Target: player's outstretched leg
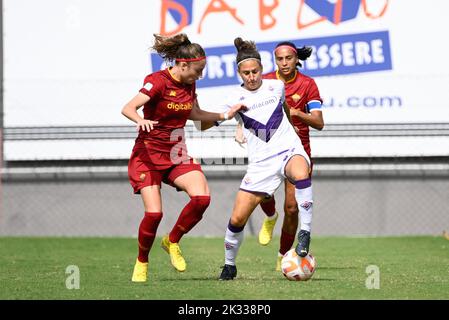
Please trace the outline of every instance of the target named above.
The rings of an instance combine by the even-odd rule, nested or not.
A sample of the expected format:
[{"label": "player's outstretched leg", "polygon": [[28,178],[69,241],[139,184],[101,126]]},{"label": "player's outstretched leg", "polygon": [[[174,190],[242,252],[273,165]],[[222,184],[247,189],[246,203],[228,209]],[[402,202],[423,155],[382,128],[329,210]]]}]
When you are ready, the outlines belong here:
[{"label": "player's outstretched leg", "polygon": [[297,201],[301,219],[301,229],[298,234],[298,243],[295,249],[297,254],[302,257],[304,257],[308,254],[310,245],[310,236],[312,219],[313,205],[313,196],[311,180],[310,178],[302,180],[296,181],[295,186],[295,197]]},{"label": "player's outstretched leg", "polygon": [[225,264],[221,273],[219,280],[232,280],[236,277],[237,273],[237,269],[235,265],[235,261],[241,244],[243,240],[244,234],[244,226],[239,227],[232,225],[230,220],[225,234],[225,240],[224,244],[225,250]]},{"label": "player's outstretched leg", "polygon": [[177,271],[182,272],[186,270],[186,263],[184,258],[183,257],[178,243],[174,243],[170,242],[168,234],[162,238],[161,246],[170,256],[171,263],[172,265]]},{"label": "player's outstretched leg", "polygon": [[203,195],[201,196],[190,196],[191,200],[184,208],[169,235],[163,237],[161,245],[162,247],[170,256],[171,263],[177,271],[182,272],[186,270],[186,263],[183,257],[179,246],[179,242],[183,235],[187,233],[201,220],[204,213],[210,203],[210,195]]}]

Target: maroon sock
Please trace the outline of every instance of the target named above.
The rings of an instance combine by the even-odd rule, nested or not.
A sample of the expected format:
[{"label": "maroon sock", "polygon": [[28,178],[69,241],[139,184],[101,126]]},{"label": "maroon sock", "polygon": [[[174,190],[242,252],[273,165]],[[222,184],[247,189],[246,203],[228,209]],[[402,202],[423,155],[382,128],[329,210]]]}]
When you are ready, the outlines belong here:
[{"label": "maroon sock", "polygon": [[290,250],[295,240],[295,234],[291,235],[282,230],[281,234],[280,243],[280,247],[279,254],[280,252],[283,256],[288,250]]},{"label": "maroon sock", "polygon": [[260,203],[260,206],[266,215],[266,216],[270,217],[274,215],[276,211],[275,206],[275,199],[273,195],[271,198]]},{"label": "maroon sock", "polygon": [[145,212],[144,218],[142,219],[139,227],[138,240],[139,251],[138,252],[138,260],[141,262],[148,262],[148,258],[149,252],[151,248],[155,238],[158,226],[162,218],[162,212]]},{"label": "maroon sock", "polygon": [[190,231],[202,218],[203,214],[209,205],[210,203],[210,196],[192,196],[190,202],[185,206],[180,215],[175,225],[169,234],[169,238],[170,242],[174,243],[178,243],[184,234]]}]

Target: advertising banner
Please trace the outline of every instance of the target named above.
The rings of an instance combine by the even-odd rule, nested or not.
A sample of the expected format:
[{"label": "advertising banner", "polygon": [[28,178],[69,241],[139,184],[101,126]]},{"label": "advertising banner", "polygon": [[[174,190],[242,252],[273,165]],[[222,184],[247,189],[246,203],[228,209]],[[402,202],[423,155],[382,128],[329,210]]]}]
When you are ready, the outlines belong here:
[{"label": "advertising banner", "polygon": [[[155,33],[168,36],[183,32],[194,42],[200,43],[207,53],[207,65],[202,79],[197,82],[198,99],[201,107],[212,111],[241,81],[236,71],[234,39],[238,37],[255,41],[262,57],[264,72],[276,70],[273,49],[279,41],[293,41],[298,47],[309,46],[314,50],[299,71],[315,79],[323,99],[323,113],[326,125],[392,124],[449,123],[449,64],[446,56],[449,46],[443,35],[448,28],[449,2],[444,0],[426,2],[419,0],[136,0],[130,2],[98,0],[89,1],[73,0],[3,0],[4,46],[4,123],[6,127],[74,126],[97,125],[108,126],[132,124],[120,114],[121,108],[138,92],[146,75],[167,66],[151,49]],[[318,135],[312,141],[315,156],[334,156],[349,139],[344,137],[321,140]],[[447,146],[447,140],[432,139],[424,154],[402,150],[403,142],[390,140],[389,150],[404,155],[424,155],[441,154],[441,143]],[[382,149],[366,147],[351,151],[352,156],[374,156]],[[22,157],[14,150],[34,150],[26,146],[14,148],[6,144],[5,157]],[[95,152],[101,148],[89,147],[89,156],[94,158],[102,156]],[[73,149],[74,157],[86,151]],[[42,148],[35,146],[37,160]],[[126,147],[121,156],[128,157]],[[197,150],[193,144],[190,150]]]}]

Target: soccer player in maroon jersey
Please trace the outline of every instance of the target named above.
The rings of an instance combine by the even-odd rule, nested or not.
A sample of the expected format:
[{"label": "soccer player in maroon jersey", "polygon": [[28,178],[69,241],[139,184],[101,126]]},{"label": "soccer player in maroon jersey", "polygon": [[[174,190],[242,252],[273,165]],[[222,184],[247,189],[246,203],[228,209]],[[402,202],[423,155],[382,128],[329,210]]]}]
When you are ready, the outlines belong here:
[{"label": "soccer player in maroon jersey", "polygon": [[[285,85],[287,106],[289,105],[292,122],[306,152],[311,160],[311,151],[309,133],[309,126],[322,131],[324,123],[321,108],[322,102],[317,85],[313,79],[299,72],[298,67],[302,67],[300,60],[304,61],[311,55],[312,49],[308,47],[297,48],[292,42],[279,42],[276,47],[274,53],[277,70],[264,75],[264,79],[281,79]],[[295,186],[285,179],[285,188],[284,219],[281,233],[280,246],[276,267],[279,271],[282,256],[293,246],[298,225],[298,215],[299,211],[298,204],[295,199]],[[266,216],[259,234],[259,242],[263,245],[267,245],[271,240],[273,231],[278,215],[275,208],[275,200],[274,196],[261,203],[261,207]],[[309,210],[301,210],[301,229],[298,235],[298,245],[295,250],[300,256],[304,256],[309,252],[312,215],[310,207]],[[236,137],[237,142],[244,142],[238,133]],[[312,175],[313,164],[312,162],[310,176]]]},{"label": "soccer player in maroon jersey", "polygon": [[[198,105],[195,89],[195,83],[201,76],[206,63],[205,52],[199,44],[191,43],[185,33],[169,37],[154,35],[155,42],[152,48],[167,62],[174,62],[173,66],[146,76],[142,87],[137,95],[130,100],[122,109],[122,114],[137,124],[138,133],[128,166],[129,179],[135,194],[141,194],[145,211],[138,233],[138,253],[132,277],[133,282],[146,282],[148,269],[148,256],[156,234],[158,226],[162,218],[161,183],[163,182],[187,193],[191,199],[181,212],[171,232],[162,239],[162,248],[170,255],[171,263],[176,270],[181,272],[186,269],[186,263],[181,253],[179,242],[183,235],[190,231],[201,219],[210,202],[210,197],[208,185],[199,163],[188,156],[184,134],[184,127],[188,119],[199,121],[215,122],[233,118],[236,112],[245,108],[241,104],[233,106],[227,113],[214,113],[201,110]],[[143,118],[137,111],[143,106]]]}]

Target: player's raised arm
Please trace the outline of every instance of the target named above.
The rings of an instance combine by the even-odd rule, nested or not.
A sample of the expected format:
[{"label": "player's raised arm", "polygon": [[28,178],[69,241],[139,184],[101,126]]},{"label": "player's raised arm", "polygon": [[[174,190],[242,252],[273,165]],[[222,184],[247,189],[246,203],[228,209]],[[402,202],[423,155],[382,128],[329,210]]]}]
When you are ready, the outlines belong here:
[{"label": "player's raised arm", "polygon": [[246,106],[241,104],[237,104],[231,107],[228,111],[221,113],[210,112],[201,110],[196,99],[190,114],[189,119],[194,121],[195,125],[198,130],[206,130],[214,126],[217,122],[232,119],[236,115],[238,111],[246,110]]}]

